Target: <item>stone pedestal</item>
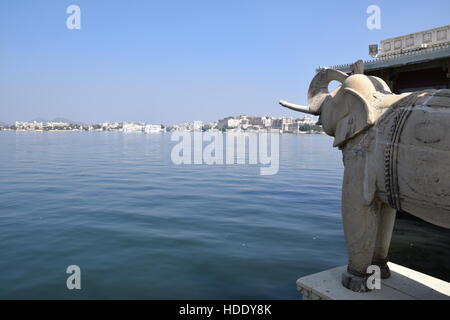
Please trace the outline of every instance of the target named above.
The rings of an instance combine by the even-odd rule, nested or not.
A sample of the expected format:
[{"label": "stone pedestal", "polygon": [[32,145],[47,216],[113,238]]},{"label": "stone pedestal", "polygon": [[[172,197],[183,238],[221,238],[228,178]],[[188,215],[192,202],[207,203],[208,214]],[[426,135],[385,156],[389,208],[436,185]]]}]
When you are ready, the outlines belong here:
[{"label": "stone pedestal", "polygon": [[346,270],[346,266],[339,267],[312,275],[300,278],[297,282],[297,288],[302,294],[304,300],[450,300],[450,283],[435,278],[390,262],[389,264],[392,276],[388,279],[381,281],[381,289],[372,291],[367,293],[355,293],[343,287],[341,283],[342,273]]}]

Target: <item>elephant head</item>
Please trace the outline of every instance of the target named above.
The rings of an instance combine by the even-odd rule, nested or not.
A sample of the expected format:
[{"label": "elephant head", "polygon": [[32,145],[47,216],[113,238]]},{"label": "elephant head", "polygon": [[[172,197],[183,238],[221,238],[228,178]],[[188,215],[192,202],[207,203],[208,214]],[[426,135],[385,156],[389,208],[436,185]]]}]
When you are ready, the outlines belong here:
[{"label": "elephant head", "polygon": [[[312,80],[308,92],[308,107],[300,106],[283,101],[279,101],[281,105],[293,110],[314,115],[320,116],[319,123],[323,125],[324,131],[329,135],[335,137],[334,144],[335,147],[341,147],[351,139],[369,128],[375,123],[384,108],[382,101],[384,96],[394,96],[385,82],[381,79],[376,77],[357,74],[350,76],[340,71],[332,69],[321,69]],[[330,93],[328,88],[331,81],[338,81],[342,85],[331,92]]]}]

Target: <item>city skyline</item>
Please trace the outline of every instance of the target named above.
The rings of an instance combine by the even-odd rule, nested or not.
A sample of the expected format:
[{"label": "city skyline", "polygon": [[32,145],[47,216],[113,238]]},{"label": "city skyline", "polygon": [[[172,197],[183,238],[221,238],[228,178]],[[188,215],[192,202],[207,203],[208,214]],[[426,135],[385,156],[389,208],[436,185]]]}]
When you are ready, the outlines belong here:
[{"label": "city skyline", "polygon": [[[48,119],[41,117],[36,117],[28,120],[22,119],[18,119],[8,122],[0,120],[0,126],[5,125],[11,126],[18,122],[39,122],[43,123],[58,122],[62,122],[72,124],[78,124],[85,125],[105,123],[146,123],[159,124],[171,126],[179,124],[198,122],[207,123],[217,122],[223,119],[216,119],[212,121],[205,121],[200,119],[191,121],[182,121],[175,123],[159,123],[154,121],[132,120],[119,120],[113,121],[106,119],[99,121],[80,121],[63,117],[56,117]],[[262,117],[273,118],[286,118],[297,119],[310,118],[316,120],[319,118],[311,115],[309,116],[305,116],[301,114],[294,114],[290,116],[275,116],[241,115],[227,116],[223,118],[224,119],[229,118],[235,118],[244,116],[247,117],[257,117],[264,118]]]},{"label": "city skyline", "polygon": [[317,121],[314,117],[304,116],[299,118],[287,117],[263,117],[240,115],[242,116],[232,116],[212,122],[208,122],[196,121],[173,125],[157,124],[152,124],[144,122],[112,122],[90,123],[91,124],[73,122],[67,119],[62,118],[51,121],[41,120],[43,121],[16,121],[14,125],[0,124],[0,131],[6,130],[25,131],[104,131],[137,132],[154,133],[180,131],[220,131],[224,132],[233,131],[261,132],[270,131],[276,131],[282,133],[323,133],[322,127],[317,125]]}]

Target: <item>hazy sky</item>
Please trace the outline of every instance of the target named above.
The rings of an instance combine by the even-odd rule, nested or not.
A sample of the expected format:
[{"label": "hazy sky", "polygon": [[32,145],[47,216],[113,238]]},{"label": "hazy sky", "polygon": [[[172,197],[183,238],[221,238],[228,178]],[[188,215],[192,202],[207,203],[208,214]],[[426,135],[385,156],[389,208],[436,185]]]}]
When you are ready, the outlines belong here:
[{"label": "hazy sky", "polygon": [[[345,0],[339,1],[227,0],[191,1],[111,0],[54,0],[2,1],[0,3],[0,122],[61,117],[84,122],[115,121],[140,121],[169,124],[196,120],[211,121],[230,115],[247,115],[294,116],[293,112],[281,109],[276,103],[280,98],[302,104],[306,103],[306,91],[316,67],[353,62],[361,58],[368,59],[368,45],[386,38],[449,24],[450,0],[411,1]],[[373,4],[381,6],[382,30],[370,30],[366,28],[367,7]],[[69,30],[66,26],[66,7],[76,3],[81,9],[81,30]]]}]

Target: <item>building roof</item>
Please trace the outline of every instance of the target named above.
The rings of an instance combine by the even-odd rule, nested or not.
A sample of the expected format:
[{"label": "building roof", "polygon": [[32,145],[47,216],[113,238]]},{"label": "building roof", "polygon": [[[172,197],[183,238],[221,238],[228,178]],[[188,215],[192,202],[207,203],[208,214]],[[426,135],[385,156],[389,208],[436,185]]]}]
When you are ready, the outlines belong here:
[{"label": "building roof", "polygon": [[[369,50],[376,59],[364,61],[364,69],[368,72],[389,68],[422,63],[435,60],[449,58],[450,56],[450,25],[445,26],[388,39],[381,41],[381,47],[379,50],[377,45],[371,45]],[[347,73],[352,72],[352,64],[345,64],[330,67]]]},{"label": "building roof", "polygon": [[[364,61],[364,71],[372,71],[389,68],[422,63],[429,61],[441,59],[450,58],[450,43],[448,44],[424,49],[401,53],[399,54],[382,57],[366,61]],[[348,73],[352,72],[352,63],[348,64],[340,65],[329,67],[335,69]]]}]

